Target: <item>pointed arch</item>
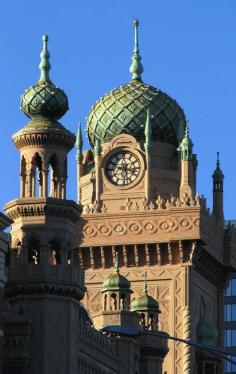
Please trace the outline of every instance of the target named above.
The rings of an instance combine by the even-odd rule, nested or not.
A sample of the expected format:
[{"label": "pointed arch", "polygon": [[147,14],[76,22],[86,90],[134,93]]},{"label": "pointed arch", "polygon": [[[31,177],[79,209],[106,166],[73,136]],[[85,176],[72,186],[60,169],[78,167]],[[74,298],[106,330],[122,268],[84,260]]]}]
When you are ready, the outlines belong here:
[{"label": "pointed arch", "polygon": [[40,263],[40,244],[39,240],[33,238],[29,240],[28,245],[28,262],[36,265]]},{"label": "pointed arch", "polygon": [[61,264],[61,247],[59,241],[55,239],[53,239],[49,241],[50,246],[49,263],[52,265],[56,265]]}]

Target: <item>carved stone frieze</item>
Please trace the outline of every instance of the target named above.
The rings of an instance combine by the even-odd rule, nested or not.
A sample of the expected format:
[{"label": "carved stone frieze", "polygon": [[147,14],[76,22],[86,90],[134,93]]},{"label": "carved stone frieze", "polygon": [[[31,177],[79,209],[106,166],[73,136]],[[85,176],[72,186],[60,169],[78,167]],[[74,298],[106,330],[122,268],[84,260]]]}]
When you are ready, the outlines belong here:
[{"label": "carved stone frieze", "polygon": [[199,208],[195,207],[190,210],[177,210],[170,215],[165,211],[150,211],[147,218],[146,213],[138,212],[132,212],[132,215],[126,214],[109,215],[105,214],[101,218],[101,214],[97,215],[84,215],[79,224],[79,232],[82,237],[82,241],[81,246],[102,245],[105,241],[106,245],[119,243],[122,244],[133,243],[158,242],[172,240],[178,240],[182,238],[188,239],[196,239],[200,238],[200,212]]}]

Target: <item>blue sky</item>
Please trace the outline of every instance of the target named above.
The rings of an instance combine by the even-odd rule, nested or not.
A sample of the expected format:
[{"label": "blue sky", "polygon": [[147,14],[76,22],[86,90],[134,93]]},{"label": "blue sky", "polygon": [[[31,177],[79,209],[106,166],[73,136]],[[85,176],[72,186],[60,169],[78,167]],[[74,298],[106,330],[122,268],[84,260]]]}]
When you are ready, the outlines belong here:
[{"label": "blue sky", "polygon": [[[225,218],[236,218],[235,200],[236,192],[236,109],[236,0],[135,0],[98,0],[43,0],[36,2],[25,0],[9,0],[1,3],[0,18],[1,45],[0,96],[1,122],[0,151],[0,168],[2,179],[0,186],[0,207],[19,195],[19,156],[11,140],[12,134],[27,124],[27,118],[19,110],[21,92],[38,81],[39,73],[38,67],[41,48],[41,36],[46,33],[50,36],[49,47],[51,55],[51,77],[54,83],[65,90],[69,98],[70,110],[60,121],[74,133],[80,120],[85,127],[85,118],[94,102],[106,92],[130,80],[129,66],[133,48],[133,32],[132,19],[140,18],[140,47],[144,69],[143,80],[165,91],[182,106],[190,122],[191,135],[199,161],[198,176],[198,192],[207,196],[208,206],[212,206],[212,173],[215,166],[216,152],[220,152],[221,163],[225,176]],[[76,199],[76,175],[75,152],[71,151],[69,160],[68,198]]]}]

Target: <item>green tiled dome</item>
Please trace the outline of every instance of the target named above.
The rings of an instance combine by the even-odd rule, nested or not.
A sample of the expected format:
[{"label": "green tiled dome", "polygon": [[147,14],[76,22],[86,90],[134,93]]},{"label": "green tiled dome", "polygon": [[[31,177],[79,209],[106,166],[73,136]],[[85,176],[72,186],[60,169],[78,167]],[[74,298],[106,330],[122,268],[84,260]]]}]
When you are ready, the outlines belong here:
[{"label": "green tiled dome", "polygon": [[130,284],[129,280],[119,273],[119,271],[117,271],[113,273],[103,282],[103,291],[112,290],[129,290],[130,288]]},{"label": "green tiled dome", "polygon": [[177,146],[183,138],[186,121],[184,113],[176,101],[160,90],[139,80],[136,79],[113,90],[108,94],[101,98],[92,108],[88,116],[86,129],[90,144],[93,146],[95,143],[95,137],[99,139],[103,142],[110,140],[115,136],[124,133],[130,134],[139,139],[144,139],[144,126],[146,119],[148,108],[150,112],[152,128],[152,139],[169,143]]},{"label": "green tiled dome", "polygon": [[67,97],[63,90],[48,82],[40,82],[35,85],[27,90],[21,97],[21,109],[29,118],[40,116],[48,118],[57,120],[65,114],[68,109],[68,102]]},{"label": "green tiled dome", "polygon": [[132,302],[132,310],[135,311],[155,310],[159,310],[159,305],[157,301],[146,293],[144,293],[144,294],[136,299]]}]

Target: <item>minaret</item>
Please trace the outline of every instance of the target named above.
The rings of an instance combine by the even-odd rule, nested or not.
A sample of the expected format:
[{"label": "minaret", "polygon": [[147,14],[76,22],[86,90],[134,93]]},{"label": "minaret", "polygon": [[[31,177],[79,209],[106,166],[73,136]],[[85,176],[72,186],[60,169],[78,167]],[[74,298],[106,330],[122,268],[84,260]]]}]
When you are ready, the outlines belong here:
[{"label": "minaret", "polygon": [[77,170],[77,201],[79,204],[81,199],[80,194],[80,179],[83,174],[83,163],[82,165],[83,159],[83,152],[82,154],[83,146],[83,140],[81,127],[81,123],[79,123],[78,128],[77,136],[76,141],[76,152]]},{"label": "minaret", "polygon": [[67,165],[67,154],[73,148],[75,141],[75,136],[57,121],[68,109],[67,97],[63,90],[54,85],[49,76],[49,53],[47,47],[48,37],[43,35],[43,49],[41,54],[40,71],[40,78],[37,84],[30,88],[22,95],[21,104],[22,111],[30,118],[30,122],[13,136],[14,144],[20,153],[21,165],[20,177],[21,181],[21,189],[19,198],[8,203],[5,208],[6,213],[12,221],[10,252],[10,264],[7,269],[7,280],[5,296],[9,304],[9,319],[6,311],[7,327],[5,341],[5,347],[13,347],[15,343],[18,349],[6,350],[4,360],[4,373],[21,372],[40,374],[58,373],[58,363],[60,363],[60,372],[71,373],[71,368],[76,365],[76,351],[75,336],[71,333],[74,329],[74,321],[79,313],[79,302],[84,294],[84,284],[83,275],[78,267],[75,249],[76,244],[76,224],[80,216],[80,210],[77,204],[72,201],[66,199]]},{"label": "minaret", "polygon": [[195,186],[194,167],[196,158],[195,157],[194,158],[192,153],[193,145],[191,138],[189,136],[189,126],[187,122],[185,130],[185,135],[179,147],[179,149],[181,157],[181,171],[180,194],[180,198],[182,198],[187,195],[188,197],[192,197],[195,192]]},{"label": "minaret", "polygon": [[220,167],[219,152],[217,152],[217,157],[216,168],[212,176],[213,180],[213,213],[216,219],[220,224],[224,225],[224,219],[223,198],[223,185],[224,175]]}]

